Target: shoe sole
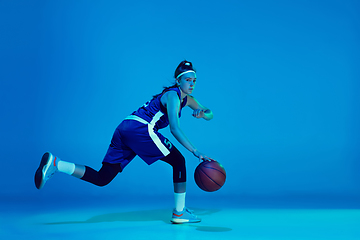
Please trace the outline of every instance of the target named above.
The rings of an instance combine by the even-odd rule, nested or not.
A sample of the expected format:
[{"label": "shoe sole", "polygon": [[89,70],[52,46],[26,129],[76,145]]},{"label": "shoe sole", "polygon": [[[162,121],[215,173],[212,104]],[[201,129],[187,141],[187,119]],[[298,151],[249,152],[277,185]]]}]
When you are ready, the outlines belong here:
[{"label": "shoe sole", "polygon": [[[50,167],[51,161],[49,161],[51,156],[50,153],[46,152],[42,157],[40,164],[37,170],[36,171],[34,179],[36,188],[39,189],[40,189],[44,186],[45,182],[44,180],[45,174],[49,167]],[[43,172],[44,168],[46,168],[45,171],[44,170]]]},{"label": "shoe sole", "polygon": [[181,219],[177,219],[175,218],[174,220],[174,218],[170,220],[172,223],[176,224],[191,223],[198,223],[202,221],[200,220],[195,220]]}]

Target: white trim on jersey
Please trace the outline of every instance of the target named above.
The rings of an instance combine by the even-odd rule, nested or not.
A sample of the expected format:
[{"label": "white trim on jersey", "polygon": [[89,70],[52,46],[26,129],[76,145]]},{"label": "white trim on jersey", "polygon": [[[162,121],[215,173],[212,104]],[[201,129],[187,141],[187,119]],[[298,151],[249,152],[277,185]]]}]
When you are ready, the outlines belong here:
[{"label": "white trim on jersey", "polygon": [[130,115],[126,117],[125,120],[135,120],[144,124],[149,124],[149,122],[147,122],[147,121],[143,119],[138,116],[134,115]]}]

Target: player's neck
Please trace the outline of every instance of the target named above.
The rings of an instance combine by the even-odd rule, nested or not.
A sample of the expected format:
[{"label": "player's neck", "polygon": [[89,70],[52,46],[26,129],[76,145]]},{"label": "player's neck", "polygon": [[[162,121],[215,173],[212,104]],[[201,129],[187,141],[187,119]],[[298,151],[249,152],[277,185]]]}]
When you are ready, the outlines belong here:
[{"label": "player's neck", "polygon": [[179,88],[181,95],[181,102],[188,94],[185,93]]}]

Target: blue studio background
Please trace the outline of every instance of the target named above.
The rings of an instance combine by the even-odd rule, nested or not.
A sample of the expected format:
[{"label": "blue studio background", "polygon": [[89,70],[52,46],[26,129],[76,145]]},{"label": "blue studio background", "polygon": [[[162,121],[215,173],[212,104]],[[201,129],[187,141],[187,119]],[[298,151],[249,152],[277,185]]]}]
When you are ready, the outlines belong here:
[{"label": "blue studio background", "polygon": [[192,118],[190,109],[184,109],[181,121],[182,128],[191,141],[202,151],[221,162],[227,171],[227,182],[219,192],[204,193],[194,184],[193,173],[198,161],[173,138],[167,128],[163,132],[182,152],[187,159],[188,177],[188,195],[210,200],[213,197],[229,197],[240,200],[247,197],[270,197],[347,198],[360,197],[359,131],[360,27],[359,2],[350,0],[314,1],[228,1],[136,1],[0,1],[0,49],[1,109],[0,194],[2,198],[36,198],[48,196],[61,199],[69,196],[104,197],[110,196],[128,199],[139,196],[172,196],[172,168],[161,161],[149,166],[137,158],[108,186],[100,188],[63,174],[56,174],[40,192],[33,184],[34,173],[44,152],[51,151],[63,160],[88,165],[99,170],[114,130],[121,120],[173,81],[173,73],[179,62],[185,59],[192,61],[198,72],[198,82],[193,95],[203,104],[213,110],[214,118],[211,122]]}]

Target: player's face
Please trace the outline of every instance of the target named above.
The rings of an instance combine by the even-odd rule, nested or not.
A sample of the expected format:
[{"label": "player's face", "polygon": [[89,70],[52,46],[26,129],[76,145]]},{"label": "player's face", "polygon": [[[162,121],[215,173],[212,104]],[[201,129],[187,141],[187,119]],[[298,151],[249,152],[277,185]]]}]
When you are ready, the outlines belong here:
[{"label": "player's face", "polygon": [[179,80],[178,81],[180,90],[186,94],[191,94],[193,91],[195,87],[196,83],[196,78],[195,73],[191,72],[190,72],[181,76]]}]

